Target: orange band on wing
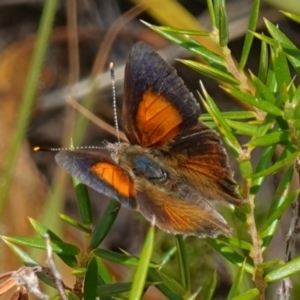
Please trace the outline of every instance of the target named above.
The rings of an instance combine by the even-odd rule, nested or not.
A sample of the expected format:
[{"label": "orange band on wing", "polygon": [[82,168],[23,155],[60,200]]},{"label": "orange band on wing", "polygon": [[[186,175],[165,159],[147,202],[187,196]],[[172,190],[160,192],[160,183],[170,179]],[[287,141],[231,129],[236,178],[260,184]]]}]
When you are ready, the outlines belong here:
[{"label": "orange band on wing", "polygon": [[133,184],[131,180],[128,176],[122,169],[117,166],[108,163],[102,162],[100,162],[95,165],[91,167],[91,171],[104,181],[115,189],[121,195],[128,198],[134,197],[134,191]]},{"label": "orange band on wing", "polygon": [[157,144],[162,145],[173,138],[179,131],[179,126],[183,121],[181,116],[178,110],[173,106],[171,102],[161,95],[155,94],[151,89],[144,91],[143,97],[139,105],[137,112],[137,125],[141,134],[141,146],[147,146]]}]

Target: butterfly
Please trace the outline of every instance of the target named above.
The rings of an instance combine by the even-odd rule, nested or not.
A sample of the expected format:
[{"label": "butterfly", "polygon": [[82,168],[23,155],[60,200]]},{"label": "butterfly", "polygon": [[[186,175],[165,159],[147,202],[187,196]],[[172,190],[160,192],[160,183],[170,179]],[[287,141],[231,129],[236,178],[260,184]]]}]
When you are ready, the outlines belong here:
[{"label": "butterfly", "polygon": [[129,55],[125,68],[124,95],[122,113],[122,119],[123,129],[129,142],[105,143],[105,147],[111,153],[109,158],[98,152],[78,151],[62,151],[56,154],[55,160],[62,168],[88,186],[99,192],[116,199],[124,206],[139,211],[145,218],[151,222],[155,219],[155,224],[164,231],[174,234],[193,235],[200,237],[216,237],[221,234],[228,235],[232,234],[232,229],[214,207],[217,202],[225,202],[238,205],[242,202],[237,190],[237,186],[233,178],[233,173],[229,166],[226,152],[217,133],[198,120],[200,115],[200,106],[186,87],[174,68],[168,64],[148,45],[143,42],[137,42],[133,47]]}]

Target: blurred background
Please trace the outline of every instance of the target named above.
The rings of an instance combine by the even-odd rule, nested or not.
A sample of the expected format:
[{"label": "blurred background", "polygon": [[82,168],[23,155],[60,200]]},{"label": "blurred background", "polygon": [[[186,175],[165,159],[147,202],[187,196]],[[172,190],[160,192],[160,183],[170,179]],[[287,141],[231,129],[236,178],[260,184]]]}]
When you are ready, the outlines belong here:
[{"label": "blurred background", "polygon": [[[54,24],[34,106],[29,116],[30,120],[13,173],[11,185],[2,209],[1,223],[1,235],[29,236],[34,235],[27,216],[40,220],[47,226],[60,234],[68,242],[80,245],[83,241],[83,237],[69,227],[65,229],[57,214],[64,212],[78,219],[75,197],[71,181],[68,175],[57,166],[54,160],[55,152],[33,152],[32,148],[36,146],[57,148],[69,146],[72,134],[79,118],[82,126],[74,145],[93,146],[102,146],[102,140],[116,141],[113,119],[111,81],[108,67],[110,62],[114,62],[116,75],[116,88],[119,120],[121,115],[124,74],[124,66],[128,53],[135,42],[141,40],[153,46],[169,62],[174,65],[190,90],[196,97],[200,79],[222,111],[247,109],[223,93],[218,83],[206,78],[175,61],[176,58],[197,58],[178,46],[173,45],[140,22],[142,20],[155,25],[166,25],[189,29],[197,23],[208,31],[211,29],[205,0],[191,0],[173,1],[177,8],[166,10],[160,6],[163,1],[91,0],[67,0],[58,2]],[[0,0],[0,177],[4,170],[18,119],[19,108],[44,4],[43,0]],[[200,286],[211,280],[213,272],[217,269],[219,281],[215,299],[225,299],[231,284],[231,272],[229,264],[216,255],[206,242],[190,236],[187,244],[194,281]],[[116,251],[123,249],[133,254],[139,253],[148,224],[141,216],[126,209],[122,209],[112,230],[101,246]],[[299,26],[286,19],[279,11],[280,9],[300,14],[300,2],[296,1],[263,1],[257,32],[264,32],[263,17],[274,23],[296,44],[300,45]],[[229,47],[234,57],[239,60],[248,21],[252,0],[227,0],[227,13],[230,20],[230,42]],[[266,255],[270,258],[283,258],[285,249],[283,245],[288,227],[289,215],[282,219],[282,227]],[[1,243],[0,267],[2,272],[17,269],[21,264],[5,245]],[[275,175],[266,181],[266,187],[262,189],[261,200],[257,205],[261,211],[268,206],[277,184],[277,179]],[[156,236],[155,258],[175,244],[173,237],[158,230]],[[90,190],[95,220],[99,217],[108,203],[104,196]],[[247,68],[256,74],[257,62],[256,57],[260,50],[260,44],[255,40]],[[129,270],[109,263],[110,271],[121,280],[128,277]],[[146,295],[151,299],[164,299],[154,289]],[[88,103],[86,111],[66,99],[74,99],[81,103]],[[92,94],[89,78],[97,78]],[[242,143],[246,142],[246,137],[239,137]],[[232,168],[236,167],[235,161],[231,159]],[[238,171],[235,170],[237,182],[239,180]],[[0,184],[6,184],[1,177]],[[34,255],[41,255],[38,251]]]}]

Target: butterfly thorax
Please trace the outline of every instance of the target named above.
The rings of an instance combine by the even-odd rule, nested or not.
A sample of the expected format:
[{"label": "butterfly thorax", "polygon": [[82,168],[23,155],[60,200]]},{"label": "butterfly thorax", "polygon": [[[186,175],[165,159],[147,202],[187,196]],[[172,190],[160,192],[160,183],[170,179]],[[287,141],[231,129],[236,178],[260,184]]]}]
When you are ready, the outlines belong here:
[{"label": "butterfly thorax", "polygon": [[169,174],[170,172],[167,167],[163,162],[163,161],[156,157],[149,149],[145,149],[137,145],[129,146],[120,158],[119,161],[119,166],[126,170],[130,175],[133,179],[139,178],[143,178],[153,183],[161,183],[166,182],[169,178]]}]

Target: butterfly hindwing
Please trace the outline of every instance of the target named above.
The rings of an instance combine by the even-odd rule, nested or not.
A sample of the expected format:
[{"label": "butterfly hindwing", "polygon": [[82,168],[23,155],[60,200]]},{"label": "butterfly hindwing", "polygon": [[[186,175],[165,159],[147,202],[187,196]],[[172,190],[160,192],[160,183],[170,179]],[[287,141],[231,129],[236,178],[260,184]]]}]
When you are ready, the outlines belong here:
[{"label": "butterfly hindwing", "polygon": [[135,192],[133,186],[133,181],[125,171],[109,159],[105,158],[102,154],[96,152],[76,151],[62,151],[55,155],[55,158],[58,164],[74,177],[78,179],[83,183],[101,193],[119,200],[122,205],[134,209],[136,208]]},{"label": "butterfly hindwing", "polygon": [[174,68],[168,64],[150,47],[143,42],[139,42],[134,45],[127,62],[125,70],[124,96],[123,105],[123,129],[131,144],[138,144],[144,147],[156,147],[163,146],[176,136],[180,131],[197,125],[200,109],[198,104],[186,87]]},{"label": "butterfly hindwing", "polygon": [[164,154],[167,160],[167,164],[173,168],[202,195],[209,200],[226,201],[237,205],[241,203],[241,199],[236,190],[236,184],[233,179],[233,173],[229,166],[226,152],[217,133],[206,126],[200,121],[197,126],[192,129],[184,131],[174,139],[170,147]]},{"label": "butterfly hindwing", "polygon": [[200,237],[215,237],[220,234],[229,235],[233,232],[221,215],[205,201],[201,200],[195,202],[187,201],[187,199],[176,198],[150,186],[149,186],[137,192],[137,199],[140,212],[151,222],[155,222],[155,224],[163,230],[174,234],[193,235]]}]

